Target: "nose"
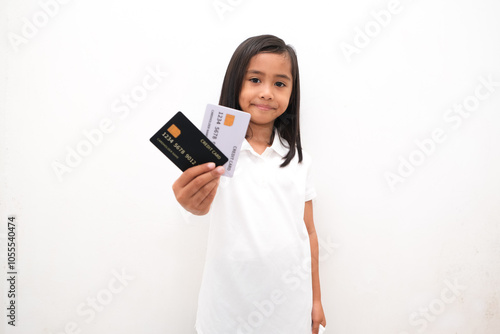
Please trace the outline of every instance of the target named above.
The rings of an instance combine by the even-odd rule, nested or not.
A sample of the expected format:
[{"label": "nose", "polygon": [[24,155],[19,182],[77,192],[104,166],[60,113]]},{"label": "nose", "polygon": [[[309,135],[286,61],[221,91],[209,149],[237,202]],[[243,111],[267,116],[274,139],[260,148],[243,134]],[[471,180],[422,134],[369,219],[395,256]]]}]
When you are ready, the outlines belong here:
[{"label": "nose", "polygon": [[266,100],[272,100],[274,96],[273,97],[272,88],[268,85],[261,85],[262,89],[260,93],[260,98]]}]

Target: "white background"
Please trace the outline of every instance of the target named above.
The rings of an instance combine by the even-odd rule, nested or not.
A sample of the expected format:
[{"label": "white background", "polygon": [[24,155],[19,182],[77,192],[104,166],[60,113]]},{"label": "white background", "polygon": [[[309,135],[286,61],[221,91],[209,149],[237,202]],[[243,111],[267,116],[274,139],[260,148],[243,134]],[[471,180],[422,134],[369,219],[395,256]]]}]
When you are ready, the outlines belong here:
[{"label": "white background", "polygon": [[[179,109],[200,126],[206,103],[217,103],[225,70],[235,48],[248,37],[266,33],[275,34],[296,48],[299,58],[302,86],[302,132],[305,149],[314,157],[318,197],[315,203],[315,221],[321,244],[321,289],[328,324],[326,334],[403,334],[424,333],[491,334],[500,332],[500,82],[500,2],[493,0],[403,0],[382,28],[373,15],[387,9],[391,1],[308,1],[220,0],[230,8],[219,14],[213,0],[185,1],[53,1],[51,17],[40,7],[49,1],[0,1],[0,87],[2,270],[6,273],[6,228],[8,216],[15,215],[18,226],[18,327],[5,326],[6,282],[3,278],[1,329],[9,333],[149,333],[194,333],[195,312],[204,259],[208,226],[204,220],[190,225],[181,218],[170,187],[180,172],[148,140]],[[127,114],[114,112],[123,94],[138,93],[149,68],[169,73]],[[488,76],[498,84],[461,123],[444,119],[449,109],[465,101],[473,102],[476,89]],[[67,165],[68,153],[79,148],[87,153],[59,178],[53,165]],[[386,178],[387,173],[397,174],[402,160],[418,162],[392,188]],[[93,132],[107,118],[114,126],[90,147],[84,133]],[[429,154],[420,153],[416,141],[429,140],[436,129],[441,129],[446,140],[427,146]],[[361,46],[347,57],[341,43]],[[122,285],[115,277],[120,272],[127,277]],[[366,27],[372,37],[359,37]],[[94,298],[98,312],[89,306]]]}]

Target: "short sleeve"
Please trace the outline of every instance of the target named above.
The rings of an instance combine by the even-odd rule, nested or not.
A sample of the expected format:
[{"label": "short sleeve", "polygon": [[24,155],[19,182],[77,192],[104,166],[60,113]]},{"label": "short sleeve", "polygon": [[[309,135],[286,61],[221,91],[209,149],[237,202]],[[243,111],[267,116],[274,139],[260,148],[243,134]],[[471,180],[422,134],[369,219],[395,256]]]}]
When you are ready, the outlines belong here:
[{"label": "short sleeve", "polygon": [[311,200],[315,198],[317,195],[314,183],[313,172],[313,164],[311,156],[306,152],[303,151],[303,162],[304,166],[306,169],[305,174],[306,172],[306,179],[305,200],[306,202]]}]

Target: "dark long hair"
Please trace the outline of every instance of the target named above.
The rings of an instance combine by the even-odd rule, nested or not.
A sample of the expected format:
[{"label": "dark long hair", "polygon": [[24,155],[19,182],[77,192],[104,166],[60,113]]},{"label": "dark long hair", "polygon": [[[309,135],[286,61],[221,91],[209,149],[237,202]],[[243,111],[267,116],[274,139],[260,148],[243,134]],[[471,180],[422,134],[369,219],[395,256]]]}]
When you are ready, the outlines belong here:
[{"label": "dark long hair", "polygon": [[[300,113],[300,88],[299,71],[297,57],[295,51],[292,46],[288,45],[281,39],[272,35],[262,35],[249,38],[239,45],[235,51],[230,61],[227,69],[222,87],[219,104],[234,109],[243,110],[239,104],[239,97],[242,87],[244,77],[250,61],[252,57],[260,53],[287,54],[291,61],[293,85],[289,103],[285,112],[274,121],[274,127],[277,131],[281,142],[285,139],[289,147],[289,151],[280,167],[286,167],[294,157],[297,150],[300,163],[303,157],[300,135],[299,117]],[[271,143],[274,139],[274,130],[271,137]]]}]

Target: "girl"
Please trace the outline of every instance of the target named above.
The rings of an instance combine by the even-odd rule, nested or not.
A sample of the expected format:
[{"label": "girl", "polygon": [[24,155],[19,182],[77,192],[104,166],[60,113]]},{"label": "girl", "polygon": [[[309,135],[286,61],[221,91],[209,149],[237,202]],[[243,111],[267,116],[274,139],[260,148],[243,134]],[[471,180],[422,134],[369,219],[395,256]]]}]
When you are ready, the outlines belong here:
[{"label": "girl", "polygon": [[229,64],[223,84],[219,104],[250,113],[251,119],[233,178],[221,178],[225,168],[210,163],[190,168],[184,172],[174,184],[173,189],[179,203],[188,211],[196,215],[211,214],[210,228],[206,260],[198,304],[196,329],[199,334],[248,334],[252,333],[275,334],[317,334],[320,326],[326,325],[321,299],[318,265],[318,243],[313,221],[312,200],[315,196],[310,174],[310,158],[301,148],[299,117],[300,87],[297,58],[294,49],[275,36],[263,35],[247,39],[236,50]]}]

